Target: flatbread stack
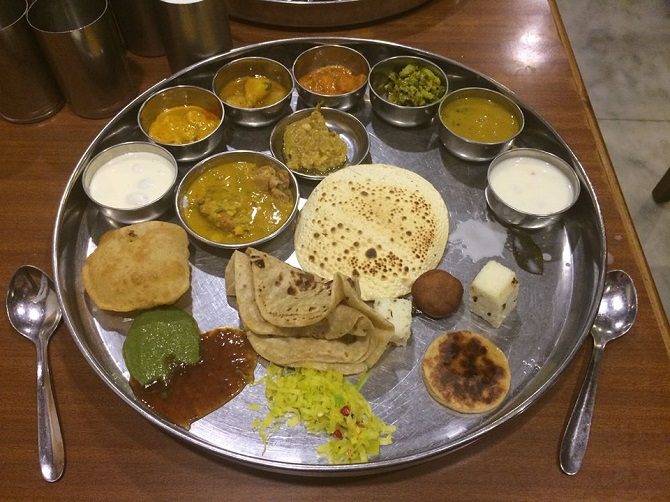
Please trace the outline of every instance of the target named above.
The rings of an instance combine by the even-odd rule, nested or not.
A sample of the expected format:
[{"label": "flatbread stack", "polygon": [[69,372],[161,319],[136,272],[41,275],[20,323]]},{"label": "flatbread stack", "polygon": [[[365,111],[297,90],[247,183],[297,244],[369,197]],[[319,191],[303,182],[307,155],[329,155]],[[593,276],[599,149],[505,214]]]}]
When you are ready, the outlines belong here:
[{"label": "flatbread stack", "polygon": [[190,275],[188,237],[184,229],[177,225],[160,221],[152,221],[136,224],[109,231],[103,234],[95,251],[87,258],[82,271],[83,284],[90,297],[100,309],[118,312],[128,312],[163,305],[170,305],[177,301],[190,287]]},{"label": "flatbread stack", "polygon": [[346,167],[326,177],[314,190],[302,208],[295,232],[294,243],[298,260],[303,270],[331,279],[338,273],[357,279],[360,285],[362,299],[366,301],[403,296],[410,292],[412,283],[420,275],[438,265],[446,247],[449,227],[449,217],[446,205],[441,195],[426,179],[406,169],[383,164],[370,164]]},{"label": "flatbread stack", "polygon": [[372,367],[380,358],[394,333],[394,326],[362,301],[355,281],[338,273],[330,281],[291,266],[276,258],[249,247],[245,253],[235,251],[226,269],[226,291],[229,296],[235,297],[241,321],[252,346],[261,357],[278,365],[292,367],[305,367],[323,370],[333,369],[347,375],[360,373]]}]

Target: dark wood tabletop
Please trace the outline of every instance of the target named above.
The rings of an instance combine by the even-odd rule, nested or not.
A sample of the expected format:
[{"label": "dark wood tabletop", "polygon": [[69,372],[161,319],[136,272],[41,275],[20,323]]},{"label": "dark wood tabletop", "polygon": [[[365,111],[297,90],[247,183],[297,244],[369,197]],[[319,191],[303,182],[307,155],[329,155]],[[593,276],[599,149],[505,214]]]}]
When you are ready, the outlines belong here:
[{"label": "dark wood tabletop", "polygon": [[[631,333],[609,345],[605,353],[589,444],[582,470],[573,478],[562,473],[557,460],[563,430],[585,373],[591,348],[588,340],[559,380],[532,407],[472,444],[447,456],[394,472],[347,478],[303,478],[260,471],[206,455],[160,430],[129,407],[98,377],[79,351],[65,325],[61,325],[50,345],[50,360],[66,448],[66,471],[54,485],[43,481],[38,468],[35,393],[35,351],[32,344],[16,334],[3,313],[0,328],[0,499],[5,500],[574,500],[668,500],[670,492],[670,340],[668,324],[553,0],[433,0],[407,13],[370,24],[316,31],[267,27],[231,21],[235,47],[271,40],[315,35],[356,37],[392,41],[432,52],[486,74],[507,87],[550,122],[581,161],[594,187],[604,216],[608,245],[608,267],[625,269],[634,279],[639,296],[639,314]],[[28,262],[52,273],[52,236],[60,198],[77,160],[107,121],[82,119],[66,106],[54,116],[37,124],[17,125],[0,120],[0,168],[2,207],[0,214],[0,284],[6,286],[16,268]],[[166,57],[145,58],[128,55],[141,91],[169,75]]]}]

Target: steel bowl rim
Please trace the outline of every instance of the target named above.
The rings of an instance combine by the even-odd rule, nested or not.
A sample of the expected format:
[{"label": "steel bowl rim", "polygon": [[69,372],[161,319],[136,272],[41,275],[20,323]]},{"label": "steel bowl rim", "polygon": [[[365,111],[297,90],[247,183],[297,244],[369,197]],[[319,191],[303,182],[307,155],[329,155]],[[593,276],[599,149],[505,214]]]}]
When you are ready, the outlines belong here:
[{"label": "steel bowl rim", "polygon": [[[326,99],[331,98],[344,98],[354,96],[362,91],[364,93],[369,82],[371,71],[371,66],[367,58],[359,51],[345,45],[337,44],[324,44],[311,47],[305,50],[298,55],[293,62],[291,69],[291,73],[293,77],[297,90],[307,94],[311,94],[317,97]],[[349,92],[336,94],[324,94],[314,91],[303,86],[296,75],[295,68],[301,57],[318,50],[326,47],[331,47],[344,49],[359,57],[365,64],[366,69],[365,80],[361,85]]]},{"label": "steel bowl rim", "polygon": [[[352,114],[338,108],[324,107],[314,107],[310,108],[304,108],[293,112],[280,120],[274,127],[270,136],[270,151],[272,156],[284,165],[290,171],[295,175],[304,179],[309,180],[318,181],[323,179],[330,174],[338,171],[348,166],[361,164],[369,154],[370,150],[370,142],[369,133],[363,123],[356,117]],[[280,128],[284,128],[290,124],[307,116],[317,109],[338,117],[347,119],[357,128],[359,128],[362,134],[366,139],[362,149],[362,154],[358,160],[353,162],[345,161],[345,165],[327,172],[326,174],[316,174],[306,173],[286,166],[282,151],[277,152],[274,146],[275,141],[272,141],[279,132]]]},{"label": "steel bowl rim", "polygon": [[[186,84],[181,84],[162,89],[149,96],[142,104],[139,109],[137,115],[137,123],[142,133],[152,142],[160,146],[177,149],[191,147],[206,142],[222,128],[225,116],[225,109],[221,101],[215,93],[203,87]],[[141,119],[142,113],[149,102],[154,98],[158,99],[158,96],[163,95],[169,92],[174,92],[181,89],[191,89],[200,92],[206,93],[207,95],[215,98],[220,107],[220,115],[218,125],[209,134],[195,141],[177,144],[165,143],[155,139],[150,135],[143,125]]]},{"label": "steel bowl rim", "polygon": [[[257,245],[270,241],[284,232],[295,218],[298,212],[300,197],[299,185],[292,171],[282,162],[273,156],[266,153],[252,150],[229,150],[212,155],[201,160],[188,170],[175,189],[174,200],[175,212],[180,223],[191,236],[202,243],[215,248],[231,250],[235,250]],[[260,157],[277,164],[288,172],[295,198],[291,212],[285,221],[271,233],[259,239],[239,244],[222,243],[210,240],[199,234],[188,225],[182,216],[180,200],[184,197],[182,194],[193,177],[216,166],[206,166],[210,163],[226,157],[241,156],[249,155],[253,157]]]},{"label": "steel bowl rim", "polygon": [[[228,107],[233,110],[247,113],[255,111],[262,112],[291,100],[292,94],[296,86],[296,81],[291,71],[282,63],[274,59],[261,56],[249,56],[232,60],[219,68],[214,74],[212,78],[212,92],[222,103],[224,107]],[[287,94],[278,101],[272,104],[261,107],[253,108],[249,108],[241,107],[227,103],[220,97],[216,91],[215,84],[218,76],[223,70],[239,64],[243,61],[248,61],[251,60],[267,62],[277,65],[282,71],[286,72],[293,86],[288,90]]]},{"label": "steel bowl rim", "polygon": [[[399,110],[408,110],[419,111],[425,109],[429,109],[432,107],[439,106],[449,93],[449,80],[446,72],[435,63],[425,58],[418,56],[393,56],[381,60],[372,66],[368,79],[369,83],[369,89],[372,97],[377,98],[386,104]],[[427,66],[432,70],[437,70],[445,85],[445,90],[442,96],[437,100],[427,104],[419,106],[405,106],[390,102],[372,85],[372,78],[375,71],[382,73],[381,66],[398,60],[416,61]],[[385,72],[384,75],[388,76]]]},{"label": "steel bowl rim", "polygon": [[[525,147],[523,148],[514,148],[503,152],[496,156],[490,163],[487,169],[486,180],[487,178],[487,190],[508,210],[518,213],[520,217],[532,218],[538,220],[551,220],[567,212],[578,201],[581,191],[581,184],[578,176],[573,167],[569,163],[553,153],[544,150],[533,148]],[[489,179],[491,172],[501,161],[511,157],[523,156],[525,155],[544,160],[558,168],[568,177],[574,191],[572,200],[569,205],[562,209],[551,213],[543,214],[529,212],[518,209],[507,202],[501,197],[490,184]]]},{"label": "steel bowl rim", "polygon": [[[445,128],[448,132],[464,142],[475,146],[479,145],[492,147],[514,141],[523,131],[525,124],[525,116],[518,104],[508,97],[497,91],[483,87],[464,87],[446,93],[441,102],[438,111],[438,116],[440,121],[440,125]],[[476,91],[481,91],[496,95],[503,101],[511,105],[517,114],[520,121],[520,125],[518,131],[514,134],[500,141],[492,142],[486,142],[474,140],[465,137],[457,133],[445,124],[441,114],[442,109],[446,102],[450,102],[453,96],[467,92]]]},{"label": "steel bowl rim", "polygon": [[[81,181],[85,193],[90,200],[101,208],[117,212],[135,212],[147,209],[161,200],[175,188],[179,169],[178,163],[175,157],[165,148],[159,144],[147,141],[127,141],[120,143],[111,145],[94,155],[83,169]],[[120,150],[131,146],[142,146],[153,150],[157,150],[165,159],[169,161],[172,167],[173,175],[170,185],[161,195],[143,205],[131,208],[122,208],[111,206],[100,202],[91,195],[90,190],[90,179],[87,183],[86,179],[94,162],[98,159],[109,154],[114,150]],[[137,151],[127,151],[110,158],[95,169],[96,171],[105,163],[121,155],[128,153],[134,153]]]}]

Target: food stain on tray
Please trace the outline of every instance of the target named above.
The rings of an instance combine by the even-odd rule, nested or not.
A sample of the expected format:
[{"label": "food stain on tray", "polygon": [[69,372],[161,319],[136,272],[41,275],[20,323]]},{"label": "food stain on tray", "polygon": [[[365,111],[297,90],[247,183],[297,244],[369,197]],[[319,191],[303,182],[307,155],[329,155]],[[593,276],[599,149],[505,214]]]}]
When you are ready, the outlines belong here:
[{"label": "food stain on tray", "polygon": [[450,237],[450,244],[456,249],[460,250],[463,255],[469,257],[474,263],[484,258],[489,258],[497,256],[503,256],[503,251],[507,238],[507,234],[506,230],[496,223],[472,219],[459,222]]}]

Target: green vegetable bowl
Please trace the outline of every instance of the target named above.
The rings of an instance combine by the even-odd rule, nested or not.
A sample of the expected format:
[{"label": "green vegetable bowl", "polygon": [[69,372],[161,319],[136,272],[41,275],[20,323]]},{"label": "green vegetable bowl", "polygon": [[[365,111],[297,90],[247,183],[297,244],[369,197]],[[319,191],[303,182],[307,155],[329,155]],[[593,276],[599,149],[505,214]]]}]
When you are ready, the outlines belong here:
[{"label": "green vegetable bowl", "polygon": [[387,122],[398,127],[415,127],[427,124],[436,116],[440,104],[448,91],[448,80],[444,71],[437,65],[423,58],[412,56],[399,56],[382,60],[373,66],[370,74],[369,85],[369,94],[372,108],[377,115]]}]

